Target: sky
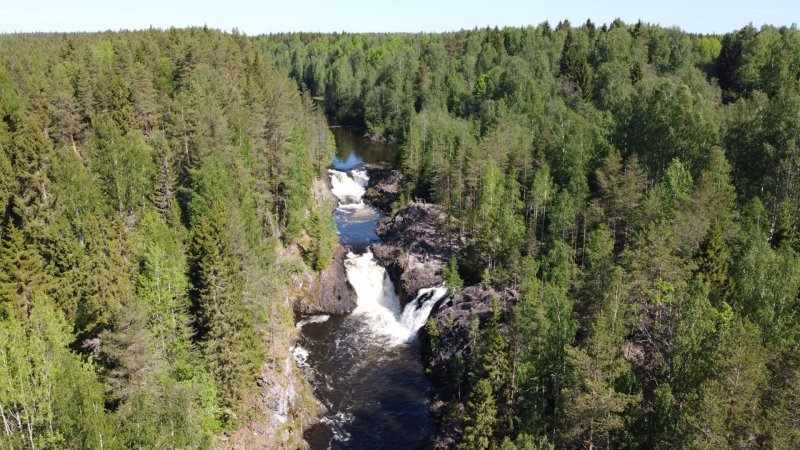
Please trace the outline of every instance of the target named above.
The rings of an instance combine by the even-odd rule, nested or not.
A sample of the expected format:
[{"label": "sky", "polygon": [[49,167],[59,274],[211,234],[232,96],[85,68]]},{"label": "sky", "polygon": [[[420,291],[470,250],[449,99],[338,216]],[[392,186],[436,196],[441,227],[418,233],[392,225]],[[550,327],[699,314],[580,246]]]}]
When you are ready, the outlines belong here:
[{"label": "sky", "polygon": [[0,0],[0,33],[27,32],[63,32],[203,26],[229,31],[235,28],[248,35],[295,31],[342,32],[431,32],[490,26],[515,26],[536,25],[546,20],[553,25],[566,18],[575,26],[589,18],[597,24],[609,23],[618,17],[629,24],[638,20],[669,27],[677,26],[688,32],[701,33],[721,33],[736,30],[752,22],[756,27],[766,24],[789,26],[800,21],[800,0],[765,0],[757,1],[735,0],[588,0],[580,1],[558,0],[494,0],[486,1],[464,0],[399,0],[389,1],[371,0],[283,0],[279,1],[235,0],[216,1],[204,0]]}]

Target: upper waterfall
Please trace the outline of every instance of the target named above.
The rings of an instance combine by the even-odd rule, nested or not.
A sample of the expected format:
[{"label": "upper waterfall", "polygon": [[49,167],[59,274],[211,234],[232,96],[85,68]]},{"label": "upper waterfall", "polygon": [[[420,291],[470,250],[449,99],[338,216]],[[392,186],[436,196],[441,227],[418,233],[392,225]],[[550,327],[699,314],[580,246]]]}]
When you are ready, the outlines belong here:
[{"label": "upper waterfall", "polygon": [[363,204],[362,198],[368,185],[369,177],[365,169],[354,169],[346,172],[330,169],[328,171],[331,180],[332,192],[334,196],[338,199],[339,206],[354,205],[359,205]]}]

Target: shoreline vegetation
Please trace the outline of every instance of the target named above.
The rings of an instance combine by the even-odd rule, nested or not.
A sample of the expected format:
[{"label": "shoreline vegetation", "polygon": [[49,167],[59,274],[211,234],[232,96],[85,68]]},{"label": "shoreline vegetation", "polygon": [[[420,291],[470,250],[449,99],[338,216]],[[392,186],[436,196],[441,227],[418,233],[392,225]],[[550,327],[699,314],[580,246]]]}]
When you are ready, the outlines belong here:
[{"label": "shoreline vegetation", "polygon": [[[747,27],[722,35],[699,35],[641,23],[586,23],[479,29],[433,34],[329,34],[297,33],[256,37],[276,65],[319,101],[333,121],[359,124],[368,136],[387,140],[400,149],[401,188],[379,230],[416,230],[395,239],[383,234],[380,246],[395,245],[384,264],[399,286],[425,287],[442,279],[454,289],[449,300],[437,306],[423,332],[424,358],[437,389],[432,408],[440,423],[435,448],[795,448],[798,444],[798,363],[800,267],[798,224],[800,217],[800,32],[794,27]],[[439,209],[444,218],[431,235],[422,231],[426,218],[403,220],[414,208],[413,199]],[[457,251],[443,256],[433,246],[445,245]],[[446,238],[425,239],[443,232]]]}]

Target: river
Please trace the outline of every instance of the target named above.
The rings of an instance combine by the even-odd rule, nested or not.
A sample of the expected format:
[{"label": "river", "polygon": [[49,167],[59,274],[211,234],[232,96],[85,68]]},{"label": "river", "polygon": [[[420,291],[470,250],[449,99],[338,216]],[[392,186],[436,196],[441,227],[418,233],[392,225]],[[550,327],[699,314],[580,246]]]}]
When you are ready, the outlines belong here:
[{"label": "river", "polygon": [[333,127],[338,147],[329,174],[339,205],[334,213],[341,243],[350,250],[345,263],[348,279],[356,290],[358,305],[353,313],[346,316],[306,316],[300,318],[301,337],[294,355],[308,374],[316,396],[328,409],[321,421],[306,432],[305,437],[312,449],[417,449],[426,447],[435,431],[435,423],[429,413],[432,388],[425,375],[416,334],[436,302],[445,294],[445,288],[439,287],[421,290],[417,298],[402,307],[394,286],[383,267],[374,260],[368,246],[379,239],[374,232],[383,214],[374,207],[364,204],[361,198],[368,179],[367,171],[359,168],[365,163],[393,162],[397,155],[390,146],[371,143],[344,128]]}]

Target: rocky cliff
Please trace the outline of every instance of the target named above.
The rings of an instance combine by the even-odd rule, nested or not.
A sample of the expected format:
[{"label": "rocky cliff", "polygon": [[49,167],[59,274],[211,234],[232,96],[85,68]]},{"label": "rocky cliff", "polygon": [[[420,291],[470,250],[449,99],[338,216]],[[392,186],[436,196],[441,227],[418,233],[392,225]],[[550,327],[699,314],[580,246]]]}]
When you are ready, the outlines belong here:
[{"label": "rocky cliff", "polygon": [[466,393],[465,385],[474,349],[470,334],[471,322],[476,319],[482,328],[492,314],[494,299],[498,301],[502,309],[507,312],[518,301],[519,293],[511,289],[497,290],[491,286],[481,283],[466,288],[454,296],[441,303],[432,311],[428,324],[421,336],[424,362],[435,388],[431,411],[438,420],[440,427],[435,437],[433,448],[438,449],[446,449],[455,448],[459,438],[463,432],[463,423],[454,418],[461,417],[465,407]]},{"label": "rocky cliff", "polygon": [[348,314],[356,307],[356,292],[348,281],[344,263],[347,251],[343,246],[338,244],[334,252],[334,257],[328,268],[317,274],[307,273],[295,280],[295,286],[299,293],[294,304],[294,311],[299,314]]},{"label": "rocky cliff", "polygon": [[367,170],[369,175],[369,180],[366,191],[363,197],[365,201],[391,215],[393,205],[400,200],[403,182],[404,180],[403,176],[397,169],[388,169],[380,166],[368,164],[364,166]]}]

